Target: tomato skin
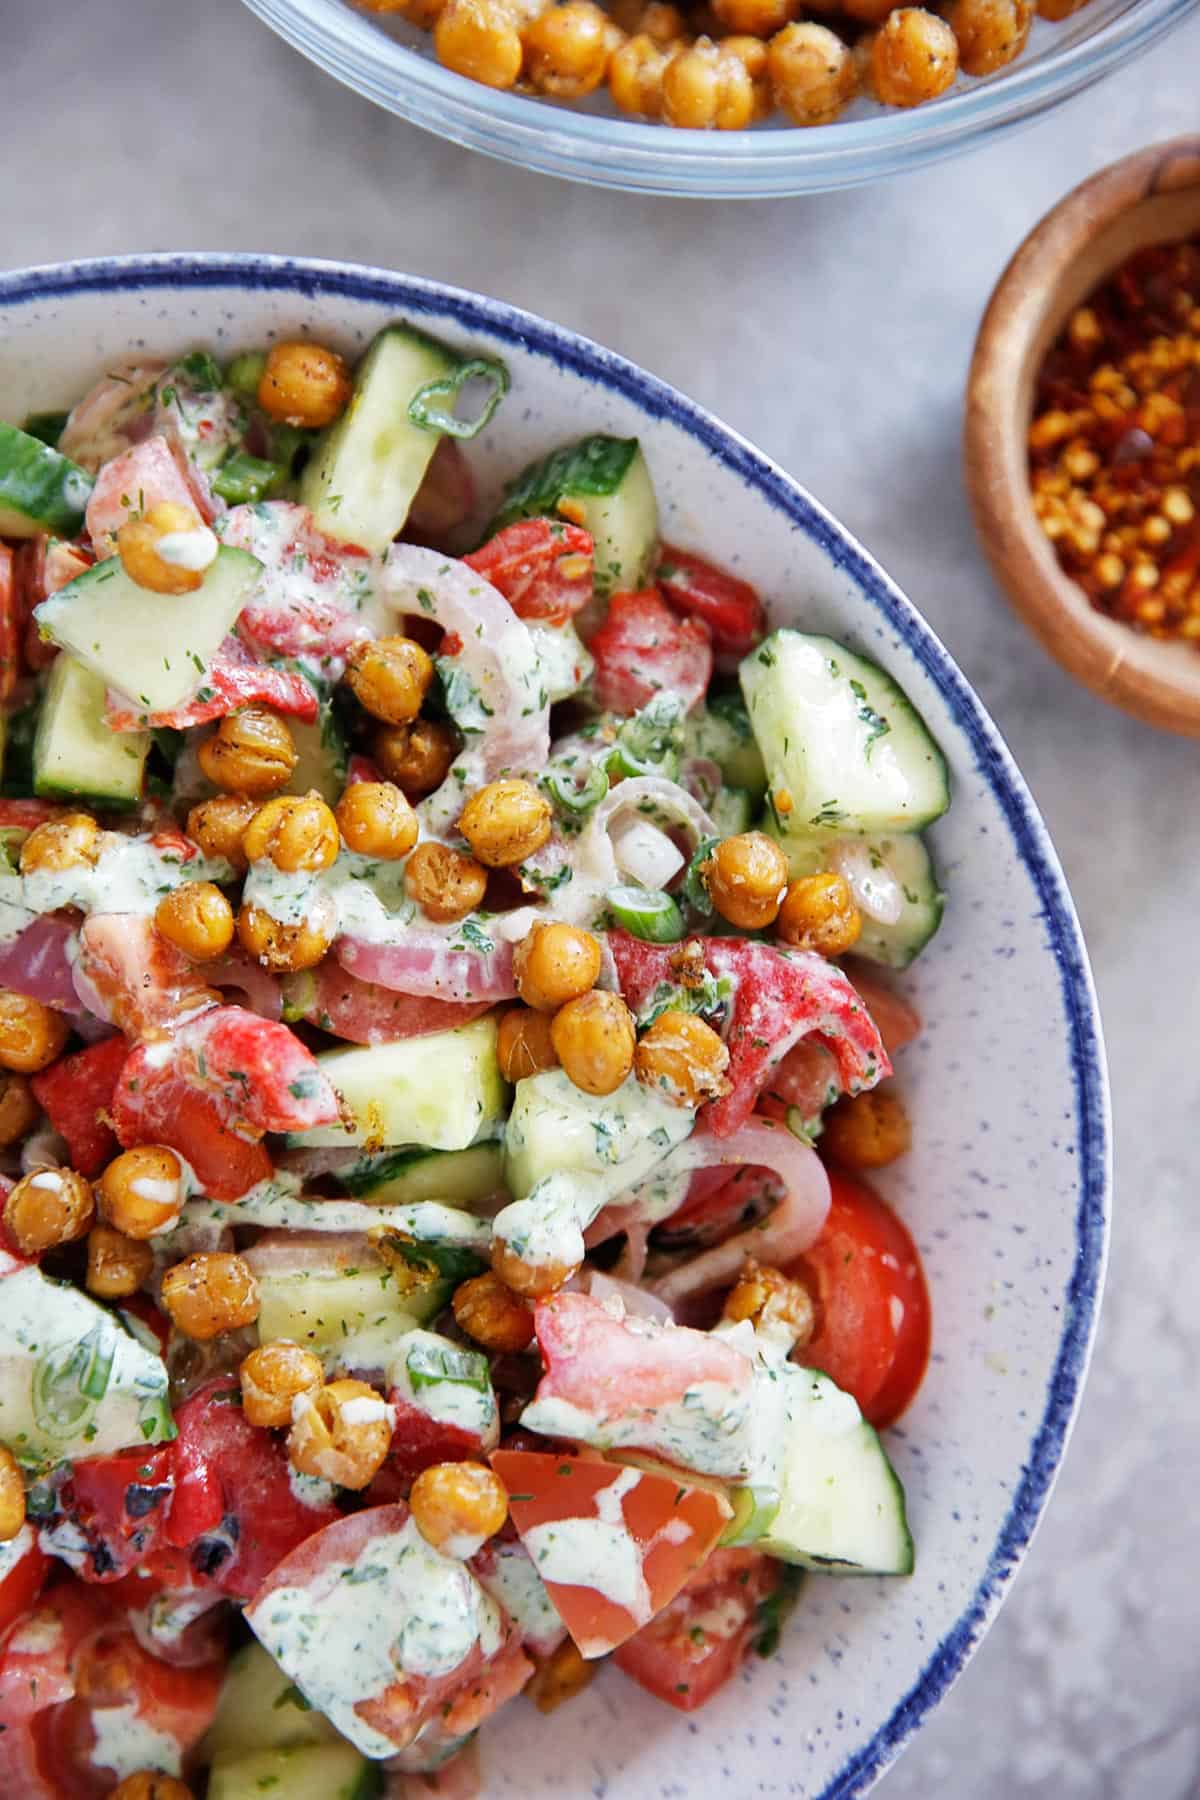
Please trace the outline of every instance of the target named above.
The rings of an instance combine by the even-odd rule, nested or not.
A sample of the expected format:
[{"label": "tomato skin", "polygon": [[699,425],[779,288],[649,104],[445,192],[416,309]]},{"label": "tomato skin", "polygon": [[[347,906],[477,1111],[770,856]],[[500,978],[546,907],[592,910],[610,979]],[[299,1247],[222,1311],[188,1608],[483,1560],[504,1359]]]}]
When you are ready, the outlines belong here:
[{"label": "tomato skin", "polygon": [[72,1166],[89,1179],[99,1174],[118,1151],[117,1139],[109,1126],[101,1121],[98,1113],[109,1110],[118,1079],[129,1049],[123,1037],[116,1036],[61,1058],[31,1080],[32,1092],[55,1129],[67,1142]]},{"label": "tomato skin", "polygon": [[909,1232],[896,1213],[868,1186],[832,1168],[828,1170],[832,1197],[829,1214],[819,1239],[785,1272],[805,1281],[818,1306],[818,1330],[796,1359],[820,1370],[854,1396],[868,1421],[878,1428],[892,1423],[908,1407],[922,1380],[928,1360],[931,1331],[930,1301],[919,1254]]},{"label": "tomato skin", "polygon": [[159,1033],[205,1005],[215,1005],[219,996],[206,984],[202,972],[154,929],[152,919],[122,914],[96,913],[86,920],[80,931],[80,967],[108,1018],[132,1039]]},{"label": "tomato skin", "polygon": [[[173,1446],[177,1487],[166,1520],[165,1541],[183,1549],[199,1541],[198,1558],[192,1566],[223,1592],[238,1599],[250,1599],[277,1564],[305,1540],[340,1517],[336,1506],[307,1507],[292,1492],[287,1455],[282,1441],[247,1421],[237,1400],[238,1384],[234,1376],[223,1376],[196,1391],[175,1413],[179,1436]],[[223,1533],[206,1556],[203,1540],[229,1521],[235,1521],[236,1533],[230,1554]]]},{"label": "tomato skin", "polygon": [[722,658],[740,659],[760,641],[765,631],[765,611],[756,589],[748,583],[721,570],[698,555],[663,544],[655,579],[661,594],[677,610],[704,623],[711,632],[714,651]]},{"label": "tomato skin", "polygon": [[[752,1550],[717,1550],[668,1608],[614,1652],[617,1666],[651,1694],[686,1713],[700,1708],[736,1672],[752,1639],[758,1605],[773,1592],[781,1577],[775,1561]],[[729,1628],[718,1632],[700,1621],[717,1617]]]},{"label": "tomato skin", "polygon": [[357,1044],[371,1045],[441,1032],[470,1022],[491,1008],[492,1001],[466,1002],[443,1001],[435,997],[405,994],[355,977],[330,956],[311,973],[289,978],[284,990],[304,1009],[304,1018],[341,1039]]},{"label": "tomato skin", "polygon": [[104,1583],[118,1580],[158,1545],[174,1485],[174,1445],[168,1444],[151,1449],[132,1449],[109,1456],[78,1460],[57,1496],[60,1515],[85,1536],[89,1546],[88,1562],[76,1572],[86,1582]]},{"label": "tomato skin", "polygon": [[689,710],[704,696],[711,678],[713,665],[712,643],[706,626],[696,619],[680,619],[665,603],[655,589],[634,593],[616,593],[610,599],[607,617],[588,645],[595,660],[594,693],[599,706],[616,713],[631,714],[645,705],[663,689],[680,694]]},{"label": "tomato skin", "polygon": [[492,584],[509,602],[518,617],[561,626],[587,604],[593,594],[594,544],[591,535],[577,525],[547,518],[516,520],[463,560]]},{"label": "tomato skin", "polygon": [[45,1583],[51,1567],[51,1560],[40,1547],[34,1529],[30,1530],[30,1543],[0,1582],[0,1640],[15,1621],[31,1610]]},{"label": "tomato skin", "polygon": [[123,1147],[146,1143],[164,1143],[176,1150],[192,1167],[203,1191],[215,1200],[234,1201],[272,1174],[272,1162],[262,1144],[237,1135],[222,1122],[216,1103],[180,1079],[155,1084],[153,1093],[140,1080],[140,1070],[127,1065],[113,1105],[118,1138]]},{"label": "tomato skin", "polygon": [[0,1727],[7,1727],[71,1697],[75,1690],[75,1663],[80,1646],[101,1629],[110,1616],[107,1604],[95,1589],[71,1578],[60,1582],[41,1597],[35,1609],[17,1621],[0,1647]]},{"label": "tomato skin", "polygon": [[392,1444],[386,1461],[366,1491],[368,1502],[375,1505],[393,1503],[406,1497],[412,1480],[425,1469],[439,1463],[482,1458],[483,1446],[479,1436],[460,1427],[438,1421],[411,1403],[399,1389],[391,1389],[387,1398],[395,1414]]}]

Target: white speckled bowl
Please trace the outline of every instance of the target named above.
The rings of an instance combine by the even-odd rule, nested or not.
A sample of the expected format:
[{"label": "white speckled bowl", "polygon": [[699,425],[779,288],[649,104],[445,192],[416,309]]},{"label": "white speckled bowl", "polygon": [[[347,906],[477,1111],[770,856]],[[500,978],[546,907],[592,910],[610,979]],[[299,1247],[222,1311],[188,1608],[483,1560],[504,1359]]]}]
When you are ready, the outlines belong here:
[{"label": "white speckled bowl", "polygon": [[933,634],[883,572],[807,492],[715,420],[649,375],[572,334],[495,302],[381,271],[301,260],[188,256],[83,263],[0,276],[0,418],[67,405],[110,361],[135,349],[166,353],[200,342],[221,354],[305,330],[356,353],[385,321],[405,316],[458,343],[480,345],[509,361],[514,389],[472,456],[484,482],[497,484],[531,455],[588,429],[641,437],[661,500],[667,537],[737,567],[769,597],[773,619],[831,632],[882,661],[915,699],[945,750],[954,777],[955,805],[932,834],[949,898],[945,924],[909,978],[928,1028],[900,1065],[917,1127],[914,1152],[879,1183],[912,1225],[925,1259],[934,1299],[934,1359],[918,1401],[889,1442],[906,1487],[919,1554],[909,1581],[810,1579],[778,1655],[753,1665],[701,1714],[672,1714],[613,1671],[548,1720],[517,1704],[483,1735],[487,1795],[667,1797],[790,1795],[831,1800],[864,1793],[949,1688],[994,1614],[1047,1501],[1074,1414],[1093,1333],[1105,1259],[1109,1181],[1107,1084],[1095,1001],[1075,914],[1045,828],[993,724]]}]

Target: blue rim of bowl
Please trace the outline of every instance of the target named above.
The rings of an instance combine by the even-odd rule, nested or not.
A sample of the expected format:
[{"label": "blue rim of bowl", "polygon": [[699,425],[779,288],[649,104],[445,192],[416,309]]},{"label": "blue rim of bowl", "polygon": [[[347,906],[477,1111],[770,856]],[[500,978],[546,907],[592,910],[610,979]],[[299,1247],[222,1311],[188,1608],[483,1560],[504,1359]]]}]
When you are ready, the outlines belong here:
[{"label": "blue rim of bowl", "polygon": [[1089,86],[1149,47],[1190,12],[1200,0],[1130,0],[1125,9],[1083,39],[1026,60],[911,112],[895,112],[808,129],[769,127],[730,133],[674,129],[568,108],[524,95],[481,87],[379,31],[367,15],[338,0],[243,0],[250,10],[311,61],[376,104],[462,146],[559,177],[631,191],[717,197],[786,196],[853,185],[935,161],[1036,115]]},{"label": "blue rim of bowl", "polygon": [[815,1800],[850,1800],[865,1793],[950,1689],[994,1616],[1008,1582],[1025,1554],[1051,1493],[1076,1414],[1094,1336],[1107,1256],[1111,1159],[1108,1083],[1099,1014],[1083,939],[1063,872],[1035,803],[996,727],[944,646],[891,578],[805,488],[706,410],[611,350],[523,310],[452,287],[375,268],[310,259],[200,253],[87,260],[0,274],[0,308],[89,293],[226,288],[334,295],[451,320],[466,331],[481,330],[629,398],[647,414],[685,431],[736,479],[758,490],[788,521],[820,546],[903,641],[944,697],[1009,825],[1019,857],[1034,885],[1059,973],[1070,1046],[1079,1173],[1075,1259],[1064,1297],[1064,1324],[1041,1422],[1033,1435],[1010,1508],[970,1602],[942,1639],[915,1682],[867,1744],[852,1754]]}]

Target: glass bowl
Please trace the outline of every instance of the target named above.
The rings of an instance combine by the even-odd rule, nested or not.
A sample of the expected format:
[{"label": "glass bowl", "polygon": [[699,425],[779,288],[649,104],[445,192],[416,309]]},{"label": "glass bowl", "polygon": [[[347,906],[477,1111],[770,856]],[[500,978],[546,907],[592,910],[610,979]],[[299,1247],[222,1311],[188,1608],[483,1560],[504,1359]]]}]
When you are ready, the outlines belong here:
[{"label": "glass bowl", "polygon": [[857,185],[949,156],[1057,105],[1139,54],[1193,10],[1200,0],[1094,0],[1071,18],[1055,25],[1036,19],[1027,50],[1008,68],[980,81],[963,79],[946,97],[907,113],[858,100],[835,125],[809,129],[765,125],[749,131],[724,133],[674,129],[632,121],[600,98],[573,106],[489,89],[444,69],[433,58],[428,35],[391,18],[359,11],[345,0],[245,0],[246,5],[304,55],[362,95],[426,129],[499,159],[558,176],[623,190],[724,198],[786,196]]}]

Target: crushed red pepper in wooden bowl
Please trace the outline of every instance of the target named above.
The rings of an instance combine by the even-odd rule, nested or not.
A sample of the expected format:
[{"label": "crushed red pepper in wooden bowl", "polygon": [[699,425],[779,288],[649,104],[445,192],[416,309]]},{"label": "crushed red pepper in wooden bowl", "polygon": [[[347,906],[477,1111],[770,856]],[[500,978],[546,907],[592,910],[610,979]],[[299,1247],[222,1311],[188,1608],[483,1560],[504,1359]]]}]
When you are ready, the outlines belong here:
[{"label": "crushed red pepper in wooden bowl", "polygon": [[1040,370],[1028,440],[1034,508],[1064,570],[1085,590],[1097,610],[1158,638],[1180,638],[1200,643],[1200,238],[1137,251],[1073,313]]}]

